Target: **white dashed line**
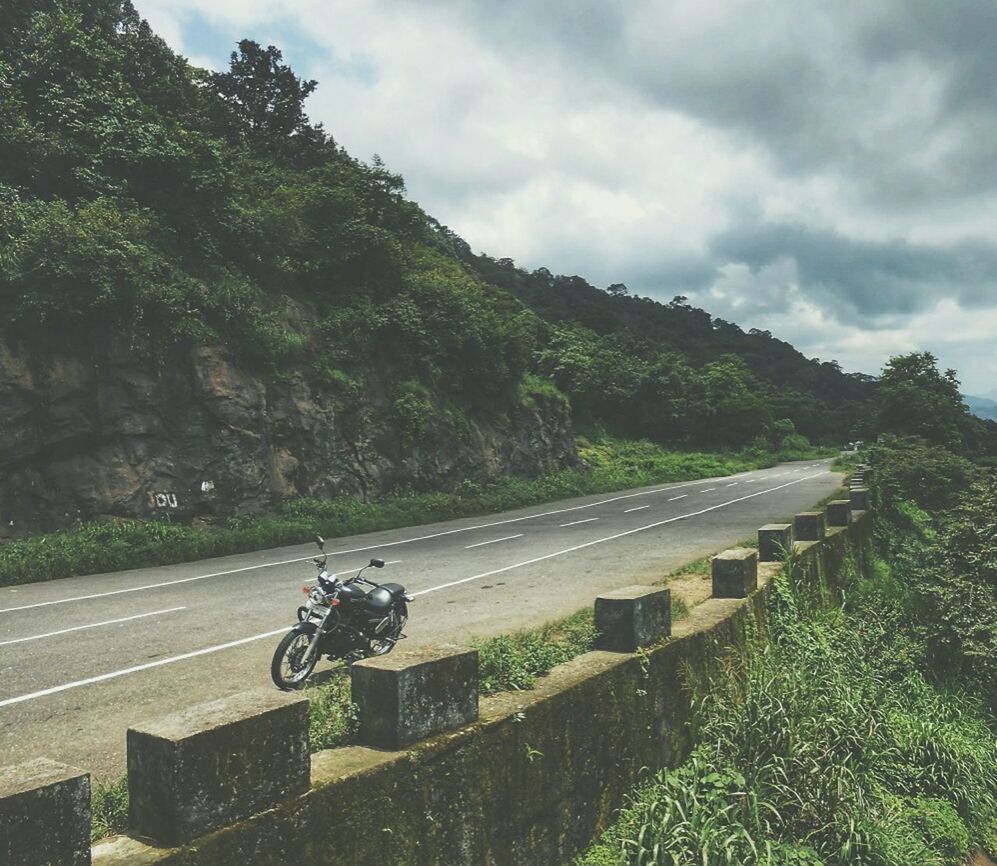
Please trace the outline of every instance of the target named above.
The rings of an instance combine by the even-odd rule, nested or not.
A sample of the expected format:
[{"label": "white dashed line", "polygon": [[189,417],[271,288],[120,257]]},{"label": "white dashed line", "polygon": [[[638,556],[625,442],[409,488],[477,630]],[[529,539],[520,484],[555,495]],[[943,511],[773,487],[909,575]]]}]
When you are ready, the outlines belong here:
[{"label": "white dashed line", "polygon": [[674,497],[668,499],[667,502],[671,502],[680,500],[686,498],[687,498],[688,494],[683,494],[678,496]]},{"label": "white dashed line", "polygon": [[576,521],[574,521],[559,525],[563,528],[599,520],[598,516]]},{"label": "white dashed line", "polygon": [[178,655],[68,683],[0,701],[0,708],[65,691],[71,689],[108,680],[208,654],[282,634],[289,630],[288,625],[279,629]]},{"label": "white dashed line", "polygon": [[124,617],[90,624],[67,628],[38,635],[0,641],[0,646],[25,642],[39,639],[48,638],[72,632],[116,624],[138,619],[185,610],[186,606],[177,607]]},{"label": "white dashed line", "polygon": [[714,487],[710,487],[712,488],[707,488],[699,491],[699,493],[703,493],[715,491],[718,488]]},{"label": "white dashed line", "polygon": [[625,510],[624,513],[630,513],[632,512],[646,509],[650,507],[648,504],[643,506],[639,506]]},{"label": "white dashed line", "polygon": [[501,574],[604,543],[720,509],[728,506],[795,485],[820,476],[816,474],[798,479],[694,511],[586,542],[558,551],[475,575],[411,593],[414,598],[433,592],[481,579]]},{"label": "white dashed line", "polygon": [[727,488],[729,488],[737,485],[740,482],[733,482],[724,486]]},{"label": "white dashed line", "polygon": [[470,545],[465,546],[465,550],[510,540],[521,538],[525,535],[521,533],[504,537],[485,541]]}]

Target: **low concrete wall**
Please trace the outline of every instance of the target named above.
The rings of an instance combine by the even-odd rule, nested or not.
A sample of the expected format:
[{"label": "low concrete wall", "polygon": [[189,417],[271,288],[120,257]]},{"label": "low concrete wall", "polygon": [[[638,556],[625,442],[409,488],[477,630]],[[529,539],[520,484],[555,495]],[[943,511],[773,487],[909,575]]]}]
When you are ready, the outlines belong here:
[{"label": "low concrete wall", "polygon": [[[555,669],[532,690],[481,698],[477,722],[393,752],[356,746],[323,751],[312,756],[310,791],[177,849],[156,848],[131,838],[118,837],[94,847],[93,863],[101,866],[281,866],[293,860],[344,866],[370,862],[411,866],[510,866],[563,864],[590,844],[646,772],[678,765],[692,749],[690,698],[685,683],[706,676],[720,658],[741,651],[751,636],[764,632],[767,594],[781,564],[760,563],[757,590],[744,599],[711,598],[674,626],[671,639],[637,653],[591,652]],[[795,544],[801,573],[835,587],[850,549],[864,562],[871,540],[870,514],[856,511],[850,526],[830,528],[825,539]]]}]

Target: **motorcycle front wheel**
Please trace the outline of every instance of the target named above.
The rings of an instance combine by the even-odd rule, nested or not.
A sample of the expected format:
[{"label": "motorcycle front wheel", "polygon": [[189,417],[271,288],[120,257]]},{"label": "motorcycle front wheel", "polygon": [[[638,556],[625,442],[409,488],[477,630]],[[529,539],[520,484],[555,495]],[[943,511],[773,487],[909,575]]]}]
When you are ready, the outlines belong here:
[{"label": "motorcycle front wheel", "polygon": [[308,662],[304,663],[304,657],[313,635],[292,630],[281,639],[274,653],[271,665],[271,677],[277,687],[286,691],[301,688],[314,669],[319,653],[314,653]]}]

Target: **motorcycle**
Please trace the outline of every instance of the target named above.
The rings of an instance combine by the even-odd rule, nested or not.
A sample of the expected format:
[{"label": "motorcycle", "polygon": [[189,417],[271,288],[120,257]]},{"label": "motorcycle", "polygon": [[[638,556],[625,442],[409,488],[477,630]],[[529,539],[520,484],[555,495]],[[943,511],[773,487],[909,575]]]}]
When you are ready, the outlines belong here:
[{"label": "motorcycle", "polygon": [[384,568],[384,560],[374,558],[353,577],[343,580],[327,572],[327,557],[322,536],[316,536],[316,542],[323,556],[312,560],[318,569],[317,585],[305,585],[302,590],[307,596],[306,604],[298,609],[298,622],[280,641],[274,653],[271,665],[271,676],[278,689],[289,690],[301,688],[323,655],[332,661],[343,659],[348,663],[364,658],[386,654],[405,636],[402,632],[408,617],[408,605],[413,599],[400,584],[393,583],[377,584],[362,576],[368,568]]}]

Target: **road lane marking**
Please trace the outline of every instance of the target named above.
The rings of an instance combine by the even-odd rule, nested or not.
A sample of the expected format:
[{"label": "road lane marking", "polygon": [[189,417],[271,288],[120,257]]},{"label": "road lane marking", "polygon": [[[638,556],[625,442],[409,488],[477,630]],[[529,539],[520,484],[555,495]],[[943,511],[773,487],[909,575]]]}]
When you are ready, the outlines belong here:
[{"label": "road lane marking", "polygon": [[500,538],[488,540],[474,544],[465,546],[465,550],[492,544],[524,537],[523,533],[512,535]]},{"label": "road lane marking", "polygon": [[[690,518],[819,477],[823,472],[802,478],[682,515],[677,516],[594,540],[525,561],[412,593],[416,597],[443,589],[507,572],[606,542],[614,540],[681,520]],[[0,700],[0,708],[66,691],[72,689],[109,680],[224,650],[282,634],[289,630],[286,626],[279,629],[178,655],[56,686],[27,694]]]},{"label": "road lane marking", "polygon": [[[443,537],[450,535],[503,525],[596,507],[631,498],[668,492],[701,483],[704,479],[697,480],[619,495],[595,502],[512,518],[448,530],[396,541],[331,552],[328,556],[338,556],[375,550]],[[259,564],[149,584],[11,607],[0,608],[0,614],[112,596],[172,586],[261,569],[295,564],[312,560],[314,556],[310,555],[276,562]]]},{"label": "road lane marking", "polygon": [[687,498],[688,494],[682,494],[682,495],[674,497],[671,498],[666,501],[670,502],[677,501],[682,499]]},{"label": "road lane marking", "polygon": [[559,525],[563,528],[590,522],[599,520],[598,516],[590,518],[574,521]]},{"label": "road lane marking", "polygon": [[726,488],[729,488],[735,486],[740,482],[735,482],[725,485]]},{"label": "road lane marking", "polygon": [[416,597],[476,580],[494,576],[584,549],[678,521],[701,515],[727,506],[789,487],[820,476],[823,472],[812,475],[749,494],[722,503],[711,505],[697,511],[673,517],[597,539],[517,563],[491,570],[483,573],[414,592],[410,595]]},{"label": "road lane marking", "polygon": [[699,493],[704,493],[714,491],[718,488],[714,487],[710,487],[712,488],[707,488],[703,490],[700,490]]},{"label": "road lane marking", "polygon": [[7,699],[0,700],[0,708],[66,691],[72,689],[116,678],[220,651],[263,639],[286,633],[290,627],[285,626],[279,629],[186,653],[99,675]]},{"label": "road lane marking", "polygon": [[0,646],[4,646],[14,644],[41,639],[78,631],[126,622],[138,619],[180,611],[188,609],[184,606],[177,607],[124,617],[90,624],[67,628],[38,635],[0,641]]},{"label": "road lane marking", "polygon": [[644,506],[639,506],[628,509],[625,509],[624,513],[629,513],[650,508],[650,505],[642,505]]}]

